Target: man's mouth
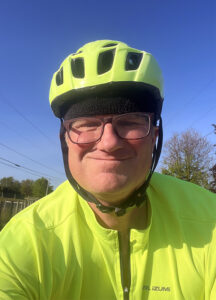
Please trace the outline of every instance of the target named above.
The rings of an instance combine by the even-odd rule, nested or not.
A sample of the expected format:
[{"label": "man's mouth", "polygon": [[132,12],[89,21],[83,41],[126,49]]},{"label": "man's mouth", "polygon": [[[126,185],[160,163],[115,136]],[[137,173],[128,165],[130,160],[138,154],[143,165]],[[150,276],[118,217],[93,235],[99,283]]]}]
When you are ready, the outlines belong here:
[{"label": "man's mouth", "polygon": [[130,157],[88,157],[88,158],[96,160],[107,161],[124,161],[130,159]]}]

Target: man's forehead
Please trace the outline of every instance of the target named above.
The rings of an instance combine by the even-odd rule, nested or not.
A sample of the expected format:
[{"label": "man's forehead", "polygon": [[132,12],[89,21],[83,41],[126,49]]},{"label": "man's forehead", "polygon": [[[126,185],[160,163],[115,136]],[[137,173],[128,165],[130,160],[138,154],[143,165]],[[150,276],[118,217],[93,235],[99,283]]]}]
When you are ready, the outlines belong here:
[{"label": "man's forehead", "polygon": [[[84,115],[80,117],[76,118],[70,118],[75,121],[76,120],[100,119],[100,120],[105,121],[114,118],[118,118],[120,117],[126,119],[136,119],[140,117],[146,116],[147,115],[151,117],[153,114],[154,113],[144,112],[129,112],[131,113],[126,113],[120,114],[122,113],[114,114],[100,114]],[[67,120],[69,120],[68,118]]]},{"label": "man's forehead", "polygon": [[72,104],[67,110],[64,116],[65,121],[66,120],[74,118],[89,116],[115,115],[128,113],[135,112],[153,112],[155,111],[152,106],[152,102],[147,99],[140,97],[127,97],[107,97],[103,97],[85,98]]}]

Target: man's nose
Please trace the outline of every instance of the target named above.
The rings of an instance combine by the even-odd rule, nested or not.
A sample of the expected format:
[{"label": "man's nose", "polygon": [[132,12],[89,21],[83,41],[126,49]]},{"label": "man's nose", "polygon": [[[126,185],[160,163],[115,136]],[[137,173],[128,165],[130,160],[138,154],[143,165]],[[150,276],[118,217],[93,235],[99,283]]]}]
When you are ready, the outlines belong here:
[{"label": "man's nose", "polygon": [[123,141],[117,134],[114,129],[112,124],[110,123],[106,123],[104,126],[104,128],[102,136],[98,144],[98,148],[101,150],[107,151],[108,152],[112,152],[117,150],[123,147],[122,142],[123,144]]}]

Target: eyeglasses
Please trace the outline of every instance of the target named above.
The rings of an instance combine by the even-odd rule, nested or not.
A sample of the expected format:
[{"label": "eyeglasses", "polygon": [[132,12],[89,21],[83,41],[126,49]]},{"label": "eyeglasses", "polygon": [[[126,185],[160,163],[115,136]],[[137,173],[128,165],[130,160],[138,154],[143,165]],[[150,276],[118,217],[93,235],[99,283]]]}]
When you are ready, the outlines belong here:
[{"label": "eyeglasses", "polygon": [[130,140],[136,140],[141,139],[149,135],[151,127],[151,121],[153,114],[145,113],[128,113],[115,116],[108,116],[103,118],[89,117],[84,117],[67,120],[64,121],[63,124],[67,132],[68,136],[72,143],[79,144],[85,144],[94,143],[100,140],[102,136],[104,131],[104,127],[107,123],[111,123],[115,132],[117,136],[123,139]]}]

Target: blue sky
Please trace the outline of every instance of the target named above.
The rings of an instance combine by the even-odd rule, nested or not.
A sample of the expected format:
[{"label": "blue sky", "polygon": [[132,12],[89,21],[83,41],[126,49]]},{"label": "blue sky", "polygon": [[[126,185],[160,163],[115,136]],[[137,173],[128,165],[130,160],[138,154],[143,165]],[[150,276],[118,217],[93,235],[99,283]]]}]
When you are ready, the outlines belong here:
[{"label": "blue sky", "polygon": [[[165,86],[165,96],[163,112],[164,130],[164,138],[165,142],[174,132],[181,132],[192,127],[208,138],[211,142],[215,142],[215,136],[211,124],[216,122],[216,107],[215,94],[216,80],[215,76],[216,66],[216,8],[215,1],[202,1],[198,0],[184,1],[169,0],[129,1],[114,0],[104,1],[58,1],[9,0],[0,2],[0,58],[1,62],[0,83],[0,177],[12,176],[19,180],[29,178],[36,179],[44,174],[49,176],[50,183],[55,186],[62,182],[65,178],[59,141],[59,120],[54,117],[49,106],[48,97],[50,83],[52,75],[66,56],[75,51],[87,42],[99,39],[111,39],[123,41],[133,47],[150,52],[155,56],[163,71]],[[36,176],[29,173],[30,169],[38,172]],[[11,162],[23,166],[15,169]]]}]

